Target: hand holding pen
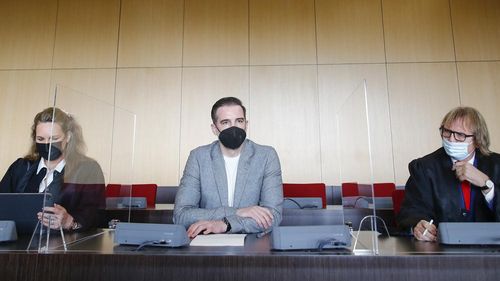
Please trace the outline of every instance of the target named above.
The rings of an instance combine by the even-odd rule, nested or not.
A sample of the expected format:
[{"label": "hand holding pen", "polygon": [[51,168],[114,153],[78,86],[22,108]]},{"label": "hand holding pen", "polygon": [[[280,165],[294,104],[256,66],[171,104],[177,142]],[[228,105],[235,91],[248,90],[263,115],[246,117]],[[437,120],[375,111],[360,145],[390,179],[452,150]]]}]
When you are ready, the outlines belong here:
[{"label": "hand holding pen", "polygon": [[422,241],[436,241],[437,239],[437,230],[436,226],[433,224],[433,220],[432,218],[429,222],[422,220],[414,227],[413,232],[415,238]]},{"label": "hand holding pen", "polygon": [[[423,237],[424,235],[425,237],[428,232],[428,228],[426,228],[423,233]],[[431,219],[428,225],[432,225],[433,223],[433,219]]]}]

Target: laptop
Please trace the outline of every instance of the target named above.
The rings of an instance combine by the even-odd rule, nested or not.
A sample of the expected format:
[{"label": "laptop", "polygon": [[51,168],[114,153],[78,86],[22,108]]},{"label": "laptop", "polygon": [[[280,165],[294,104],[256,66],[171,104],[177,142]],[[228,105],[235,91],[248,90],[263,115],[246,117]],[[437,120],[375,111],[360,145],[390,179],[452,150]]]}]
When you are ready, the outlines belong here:
[{"label": "laptop", "polygon": [[[9,221],[14,221],[16,225],[17,234],[31,234],[34,230],[38,222],[37,213],[42,210],[44,199],[44,193],[0,193],[0,220]],[[53,204],[51,194],[47,193],[46,206],[52,206]]]},{"label": "laptop", "polygon": [[500,222],[440,222],[438,229],[439,242],[443,244],[452,245],[500,245]]}]

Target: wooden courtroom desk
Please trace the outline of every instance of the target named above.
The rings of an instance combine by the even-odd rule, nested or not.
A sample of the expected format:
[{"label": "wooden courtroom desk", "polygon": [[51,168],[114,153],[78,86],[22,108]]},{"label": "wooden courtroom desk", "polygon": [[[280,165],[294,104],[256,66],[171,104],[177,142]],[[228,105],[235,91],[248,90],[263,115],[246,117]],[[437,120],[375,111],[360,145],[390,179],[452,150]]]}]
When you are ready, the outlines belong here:
[{"label": "wooden courtroom desk", "polygon": [[90,238],[73,237],[66,253],[55,243],[49,254],[39,254],[13,250],[4,243],[0,244],[0,280],[132,280],[136,281],[175,280],[203,281],[212,280],[284,280],[288,281],[321,280],[426,280],[497,280],[500,275],[500,249],[485,247],[444,247],[437,243],[419,242],[407,237],[379,238],[380,254],[376,256],[356,255],[348,251],[325,250],[321,252],[315,251],[297,251],[287,252],[270,250],[269,234],[259,239],[254,235],[248,235],[244,247],[187,247],[175,249],[150,247],[138,252],[133,251],[134,247],[116,245],[112,242],[114,233],[111,229],[98,232],[88,232]]}]

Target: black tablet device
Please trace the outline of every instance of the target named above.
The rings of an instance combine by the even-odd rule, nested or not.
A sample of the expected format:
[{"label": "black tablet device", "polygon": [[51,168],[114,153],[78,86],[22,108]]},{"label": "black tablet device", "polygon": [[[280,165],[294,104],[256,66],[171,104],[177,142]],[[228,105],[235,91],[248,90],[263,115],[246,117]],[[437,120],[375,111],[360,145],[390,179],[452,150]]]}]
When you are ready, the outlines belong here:
[{"label": "black tablet device", "polygon": [[[45,194],[43,193],[0,193],[0,220],[8,220],[15,221],[17,233],[20,234],[31,234],[35,228],[38,222],[37,213],[40,212],[45,200],[45,206],[52,206],[53,204],[52,198],[50,193]],[[46,197],[44,201],[44,196]]]}]

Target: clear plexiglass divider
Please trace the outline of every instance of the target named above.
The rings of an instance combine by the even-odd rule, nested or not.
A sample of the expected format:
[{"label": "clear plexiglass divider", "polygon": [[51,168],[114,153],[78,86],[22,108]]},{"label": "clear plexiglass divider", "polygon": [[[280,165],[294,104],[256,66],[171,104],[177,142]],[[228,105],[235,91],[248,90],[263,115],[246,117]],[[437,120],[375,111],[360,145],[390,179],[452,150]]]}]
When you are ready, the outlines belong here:
[{"label": "clear plexiglass divider", "polygon": [[373,185],[374,181],[372,143],[370,128],[370,124],[368,100],[368,88],[366,80],[361,80],[353,91],[349,93],[341,103],[336,112],[337,132],[337,149],[340,171],[340,182],[367,183],[371,186],[371,196],[358,196],[358,198],[353,198],[354,205],[349,207],[369,209],[370,215],[365,216],[358,225],[354,226],[352,234],[353,238],[353,254],[379,255],[378,238],[381,232],[388,234],[387,228],[382,220],[377,217],[376,210],[377,206],[374,197]]},{"label": "clear plexiglass divider", "polygon": [[36,131],[36,141],[45,143],[45,158],[41,158],[45,165],[46,171],[39,191],[44,194],[40,217],[42,218],[33,231],[27,246],[27,251],[35,250],[42,253],[53,251],[67,250],[67,245],[83,237],[77,233],[90,229],[112,226],[116,221],[109,217],[106,209],[116,209],[121,212],[120,219],[129,222],[134,208],[131,188],[107,190],[107,186],[112,183],[119,187],[127,187],[135,184],[134,160],[136,125],[136,116],[131,110],[113,105],[114,101],[108,101],[97,96],[60,84],[55,86],[50,106],[42,112]]}]

